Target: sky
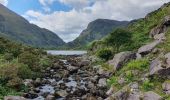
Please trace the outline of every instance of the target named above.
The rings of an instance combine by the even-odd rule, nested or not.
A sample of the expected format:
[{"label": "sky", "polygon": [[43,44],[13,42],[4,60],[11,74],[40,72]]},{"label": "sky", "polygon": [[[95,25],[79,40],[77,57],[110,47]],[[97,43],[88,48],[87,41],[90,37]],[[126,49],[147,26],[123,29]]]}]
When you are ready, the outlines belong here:
[{"label": "sky", "polygon": [[87,27],[88,23],[97,19],[109,19],[122,21],[126,20],[130,21],[131,20],[140,18],[144,17],[148,13],[157,9],[162,5],[167,2],[170,2],[170,0],[0,0],[0,3],[4,5],[13,11],[27,19],[29,22],[38,25],[39,27],[48,29],[54,32],[66,42],[72,41],[73,40]]}]

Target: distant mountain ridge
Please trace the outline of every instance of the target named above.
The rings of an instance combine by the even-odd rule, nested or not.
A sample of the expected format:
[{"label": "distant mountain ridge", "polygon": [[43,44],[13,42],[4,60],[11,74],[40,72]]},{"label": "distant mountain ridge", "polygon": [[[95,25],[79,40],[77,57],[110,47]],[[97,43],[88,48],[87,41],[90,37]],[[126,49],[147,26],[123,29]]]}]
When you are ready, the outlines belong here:
[{"label": "distant mountain ridge", "polygon": [[46,29],[42,28],[39,27],[33,24],[31,24],[25,19],[19,15],[10,10],[1,4],[0,5],[0,36],[6,37],[7,38],[13,40],[29,45],[37,47],[56,47],[64,45],[65,43],[61,38],[54,33]]},{"label": "distant mountain ridge", "polygon": [[128,26],[126,25],[130,22],[126,21],[120,21],[105,19],[97,19],[97,20],[90,22],[85,30],[83,30],[81,34],[74,40],[73,41],[68,43],[67,46],[73,48],[77,48],[81,47],[80,48],[85,46],[89,44],[91,42],[95,40],[98,40],[102,38],[107,35],[114,30],[114,29],[123,27]]}]

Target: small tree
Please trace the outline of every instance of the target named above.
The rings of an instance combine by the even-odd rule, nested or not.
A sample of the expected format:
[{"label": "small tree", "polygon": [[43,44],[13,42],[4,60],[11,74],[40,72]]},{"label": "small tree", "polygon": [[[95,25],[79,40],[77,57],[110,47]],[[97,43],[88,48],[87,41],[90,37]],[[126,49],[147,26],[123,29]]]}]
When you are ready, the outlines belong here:
[{"label": "small tree", "polygon": [[112,46],[116,49],[116,53],[118,51],[120,47],[129,43],[131,43],[131,39],[132,35],[131,32],[128,31],[124,29],[118,29],[116,30],[109,35],[105,40],[106,44],[110,46]]}]

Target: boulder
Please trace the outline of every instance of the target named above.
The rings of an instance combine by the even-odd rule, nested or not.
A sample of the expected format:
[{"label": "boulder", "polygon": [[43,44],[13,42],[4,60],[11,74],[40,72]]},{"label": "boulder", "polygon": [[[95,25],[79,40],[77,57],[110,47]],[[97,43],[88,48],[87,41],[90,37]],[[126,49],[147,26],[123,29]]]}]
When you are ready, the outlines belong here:
[{"label": "boulder", "polygon": [[55,100],[55,97],[53,95],[49,95],[44,99],[47,100]]},{"label": "boulder", "polygon": [[129,60],[134,59],[136,58],[136,54],[129,51],[125,51],[127,52],[122,52],[115,55],[113,59],[113,60],[108,61],[108,64],[114,67],[114,70],[119,70],[123,65],[129,61]]},{"label": "boulder", "polygon": [[157,58],[151,62],[150,67],[150,73],[149,71],[150,75],[152,75],[157,74],[159,71],[163,69],[162,66],[162,62]]},{"label": "boulder", "polygon": [[139,90],[139,86],[138,83],[135,82],[131,83],[128,85],[124,87],[120,90],[117,92],[113,94],[111,96],[110,94],[113,92],[114,88],[110,89],[107,93],[109,95],[110,95],[110,96],[104,100],[140,100],[140,96],[141,94]]},{"label": "boulder", "polygon": [[90,65],[90,61],[88,60],[82,60],[79,64],[80,67],[86,66]]},{"label": "boulder", "polygon": [[101,78],[103,79],[99,79],[98,85],[99,87],[103,87],[107,86],[106,80],[107,82],[106,78]]},{"label": "boulder", "polygon": [[167,81],[163,83],[162,86],[163,90],[166,94],[170,95],[170,81]]},{"label": "boulder", "polygon": [[111,88],[105,93],[110,96],[110,95],[114,93],[116,89],[115,88],[114,86],[109,87]]},{"label": "boulder", "polygon": [[67,90],[59,90],[61,91],[57,91],[55,94],[56,97],[65,97],[69,94],[65,91]]},{"label": "boulder", "polygon": [[155,40],[155,41],[150,43],[143,46],[138,49],[138,54],[141,54],[142,56],[146,55],[152,51],[161,41],[159,40]]},{"label": "boulder", "polygon": [[27,86],[32,87],[33,86],[32,82],[33,84],[33,80],[31,79],[25,79],[24,81],[24,85]]},{"label": "boulder", "polygon": [[154,37],[155,40],[166,40],[165,33],[159,33],[161,34],[156,34]]},{"label": "boulder", "polygon": [[70,73],[70,74],[78,71],[79,68],[74,66],[68,66],[67,69]]},{"label": "boulder", "polygon": [[165,56],[167,67],[170,67],[170,53],[167,53]]},{"label": "boulder", "polygon": [[157,74],[162,76],[166,76],[170,75],[170,67],[166,64],[165,64],[160,60],[158,59],[160,58],[157,58],[151,62],[150,66],[150,70],[149,74],[152,75],[153,75]]},{"label": "boulder", "polygon": [[23,97],[19,96],[6,96],[5,95],[4,100],[27,100]]},{"label": "boulder", "polygon": [[[157,26],[150,31],[150,37],[155,37],[155,36],[160,34],[165,33],[170,25],[170,16],[165,16],[165,17],[161,24]],[[160,39],[160,38],[159,37],[159,39]]]},{"label": "boulder", "polygon": [[143,100],[162,100],[162,97],[161,96],[157,94],[152,91],[148,91],[150,92],[145,92],[144,95]]}]

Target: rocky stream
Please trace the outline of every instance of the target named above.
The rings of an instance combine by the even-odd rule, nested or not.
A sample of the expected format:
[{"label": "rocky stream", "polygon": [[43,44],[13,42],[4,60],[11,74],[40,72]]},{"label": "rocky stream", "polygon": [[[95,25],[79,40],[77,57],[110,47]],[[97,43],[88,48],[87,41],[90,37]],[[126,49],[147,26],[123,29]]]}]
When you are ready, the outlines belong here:
[{"label": "rocky stream", "polygon": [[24,97],[30,100],[97,100],[102,100],[106,98],[108,98],[107,97],[106,93],[108,89],[106,82],[107,78],[110,76],[108,72],[104,72],[103,70],[100,70],[98,66],[94,67],[91,66],[91,61],[86,59],[84,59],[81,57],[65,57],[65,59],[60,59],[55,61],[52,67],[48,67],[47,69],[43,71],[43,78],[38,78],[34,80],[30,79],[25,80],[24,84],[30,87],[30,91],[28,93],[24,93],[23,97]]}]

